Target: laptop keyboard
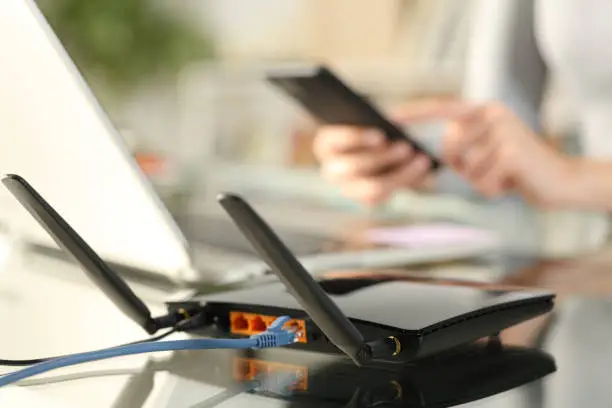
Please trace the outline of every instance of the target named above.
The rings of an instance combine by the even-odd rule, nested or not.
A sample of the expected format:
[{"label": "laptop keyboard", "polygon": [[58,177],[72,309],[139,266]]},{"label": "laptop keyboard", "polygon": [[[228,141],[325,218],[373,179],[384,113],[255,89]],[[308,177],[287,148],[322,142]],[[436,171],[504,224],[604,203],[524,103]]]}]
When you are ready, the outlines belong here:
[{"label": "laptop keyboard", "polygon": [[[216,248],[233,253],[253,256],[257,256],[251,245],[231,220],[207,216],[199,216],[197,217],[188,217],[184,219],[177,219],[177,223],[186,237],[190,244],[199,245]],[[325,246],[329,244],[331,239],[323,235],[319,235],[279,228],[275,230],[288,247],[298,256],[309,255],[322,252]]]}]

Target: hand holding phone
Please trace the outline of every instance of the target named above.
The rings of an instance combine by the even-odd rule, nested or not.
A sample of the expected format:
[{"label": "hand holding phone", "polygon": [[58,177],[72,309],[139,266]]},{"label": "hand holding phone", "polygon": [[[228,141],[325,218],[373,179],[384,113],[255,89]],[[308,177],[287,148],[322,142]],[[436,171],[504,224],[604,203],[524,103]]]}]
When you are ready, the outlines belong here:
[{"label": "hand holding phone", "polygon": [[337,125],[345,125],[366,128],[374,128],[380,130],[386,139],[391,142],[402,141],[408,143],[415,152],[424,154],[430,159],[430,169],[436,169],[441,166],[439,160],[424,149],[419,142],[381,114],[377,108],[349,87],[327,68],[323,66],[313,66],[311,67],[283,68],[268,72],[267,77],[268,81],[289,95],[321,122],[326,124]]},{"label": "hand holding phone", "polygon": [[317,66],[284,68],[268,71],[268,81],[294,99],[321,123],[329,126],[322,126],[317,133],[313,147],[320,164],[321,175],[328,181],[340,188],[344,195],[370,205],[381,203],[391,196],[394,191],[405,189],[427,189],[430,183],[432,171],[440,166],[439,161],[425,150],[412,135],[407,134],[385,117],[370,103],[346,85],[326,67]]}]

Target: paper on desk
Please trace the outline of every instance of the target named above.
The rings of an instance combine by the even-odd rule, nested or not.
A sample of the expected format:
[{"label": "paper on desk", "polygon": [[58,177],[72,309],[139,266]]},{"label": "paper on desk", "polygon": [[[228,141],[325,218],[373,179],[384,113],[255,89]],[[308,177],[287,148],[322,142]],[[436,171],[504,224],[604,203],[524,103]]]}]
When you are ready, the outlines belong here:
[{"label": "paper on desk", "polygon": [[51,398],[36,391],[26,389],[15,386],[9,386],[0,389],[0,406],[5,407],[34,407],[57,408],[77,408],[73,405],[67,405],[65,401]]},{"label": "paper on desk", "polygon": [[372,243],[396,247],[417,248],[423,248],[457,246],[498,246],[500,243],[500,237],[492,231],[474,227],[452,224],[435,223],[431,224],[410,226],[394,227],[372,229],[367,232],[367,239]]}]

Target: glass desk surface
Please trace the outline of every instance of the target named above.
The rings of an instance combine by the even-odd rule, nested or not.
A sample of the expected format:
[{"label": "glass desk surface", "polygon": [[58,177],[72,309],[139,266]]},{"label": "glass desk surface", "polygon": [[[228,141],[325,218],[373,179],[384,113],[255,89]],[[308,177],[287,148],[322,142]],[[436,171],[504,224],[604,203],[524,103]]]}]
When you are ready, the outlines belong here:
[{"label": "glass desk surface", "polygon": [[[210,351],[169,353],[114,359],[56,371],[25,381],[21,387],[0,389],[0,400],[6,406],[26,406],[37,398],[48,406],[56,406],[121,407],[300,407],[318,406],[349,407],[405,406],[532,407],[604,407],[612,398],[609,369],[612,358],[612,246],[580,257],[557,260],[512,257],[501,269],[508,269],[497,279],[499,283],[549,289],[558,294],[555,312],[503,331],[498,342],[481,342],[440,358],[405,367],[379,367],[358,369],[341,357],[288,350],[273,350],[262,352]],[[27,358],[96,349],[143,338],[143,332],[122,316],[102,294],[85,279],[77,268],[57,259],[28,257],[25,262],[5,266],[0,276],[0,324],[10,328],[0,340],[1,358]],[[166,293],[157,294],[134,285],[155,314],[162,310]],[[72,310],[71,320],[59,319],[68,307]],[[440,274],[441,265],[431,264],[431,274]],[[428,266],[420,266],[415,273],[426,274]],[[471,262],[459,261],[463,268],[470,268]],[[336,271],[339,275],[355,272]]]}]

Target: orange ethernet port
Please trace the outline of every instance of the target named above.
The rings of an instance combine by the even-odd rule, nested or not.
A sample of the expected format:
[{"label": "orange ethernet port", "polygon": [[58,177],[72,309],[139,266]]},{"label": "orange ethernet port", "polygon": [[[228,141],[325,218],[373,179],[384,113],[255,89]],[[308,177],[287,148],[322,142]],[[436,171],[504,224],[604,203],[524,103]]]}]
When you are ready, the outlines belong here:
[{"label": "orange ethernet port", "polygon": [[[272,324],[277,317],[275,316],[266,315],[237,311],[230,311],[230,331],[232,334],[247,335],[251,335],[263,332]],[[296,319],[292,319],[285,324],[284,328],[291,328],[296,331],[298,340],[301,343],[307,343],[306,328],[306,323],[304,320]]]},{"label": "orange ethernet port", "polygon": [[306,326],[305,321],[301,320],[293,319],[295,320],[290,320],[286,325],[286,327],[289,327],[295,331],[297,336],[298,342],[305,343],[307,343],[306,332]]},{"label": "orange ethernet port", "polygon": [[249,320],[245,314],[238,312],[230,312],[230,332],[234,334],[250,334],[249,329]]},{"label": "orange ethernet port", "polygon": [[267,325],[265,321],[263,320],[262,316],[258,315],[256,316],[250,320],[250,328],[252,333],[258,333],[263,332],[267,329]]}]

